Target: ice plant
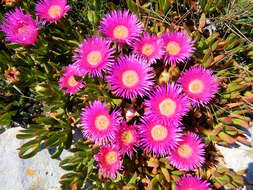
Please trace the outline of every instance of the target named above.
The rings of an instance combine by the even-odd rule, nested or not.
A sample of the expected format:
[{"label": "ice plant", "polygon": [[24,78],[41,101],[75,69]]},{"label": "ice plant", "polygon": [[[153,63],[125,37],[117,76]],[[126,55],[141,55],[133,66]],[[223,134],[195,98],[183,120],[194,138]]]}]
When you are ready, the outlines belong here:
[{"label": "ice plant", "polygon": [[26,12],[26,16],[21,9],[17,8],[13,11],[10,11],[3,16],[3,25],[0,26],[0,29],[5,33],[6,37],[6,41],[17,43],[21,45],[31,45],[35,43],[37,39],[38,33],[38,22],[33,20],[33,19],[28,12],[27,10]]},{"label": "ice plant", "polygon": [[171,150],[173,150],[178,144],[181,138],[181,128],[175,126],[171,126],[167,124],[164,124],[158,121],[151,118],[144,118],[146,119],[142,122],[145,124],[140,125],[138,128],[140,140],[139,145],[145,150],[156,155],[163,156],[165,156],[169,154]]},{"label": "ice plant", "polygon": [[193,42],[191,38],[188,35],[181,31],[182,32],[178,32],[174,31],[175,32],[169,32],[163,35],[162,37],[164,41],[165,51],[165,56],[164,58],[167,64],[175,64],[186,60],[190,58],[190,56],[192,56],[195,49],[193,46]]},{"label": "ice plant", "polygon": [[137,39],[137,38],[142,31],[143,30],[141,24],[141,23],[138,18],[135,14],[131,13],[127,10],[123,11],[121,10],[117,10],[119,11],[113,11],[105,15],[105,18],[102,19],[100,23],[99,30],[105,35],[109,38],[118,42],[123,43],[131,44],[132,41]]},{"label": "ice plant", "polygon": [[3,1],[6,5],[10,6],[14,6],[16,2],[17,3],[21,0],[2,0],[2,3]]},{"label": "ice plant", "polygon": [[138,95],[142,97],[147,94],[149,90],[151,90],[153,83],[153,79],[154,75],[151,73],[152,69],[152,68],[147,65],[149,64],[146,64],[145,60],[141,58],[134,55],[129,55],[131,56],[124,56],[126,57],[121,56],[118,60],[118,62],[114,64],[109,72],[109,74],[106,79],[106,80],[111,86],[111,90],[117,95],[124,98],[130,98],[137,97]]},{"label": "ice plant", "polygon": [[88,74],[90,76],[97,76],[102,77],[102,71],[106,71],[110,66],[112,64],[113,58],[112,54],[114,53],[114,49],[110,47],[110,42],[107,40],[101,37],[92,37],[88,39],[83,41],[84,42],[78,46],[80,47],[74,51],[77,52],[77,55],[73,56],[73,60],[74,59],[76,64],[79,66],[80,72],[84,75]]},{"label": "ice plant", "polygon": [[115,136],[119,126],[118,126],[120,121],[119,112],[114,110],[110,115],[105,105],[106,104],[96,100],[94,103],[90,103],[90,105],[84,109],[81,115],[81,120],[83,136],[87,138],[91,138],[96,144],[105,144],[109,142],[114,140]]},{"label": "ice plant", "polygon": [[215,95],[217,93],[219,84],[218,85],[217,76],[213,75],[211,70],[203,68],[204,67],[191,67],[189,70],[185,71],[179,79],[178,82],[183,88],[185,93],[190,99],[193,106],[198,106],[208,104],[210,101]]},{"label": "ice plant", "polygon": [[50,23],[59,21],[62,17],[66,15],[66,13],[72,8],[68,5],[67,4],[67,0],[41,0],[36,4],[35,11],[36,11],[36,15],[40,17],[45,22],[49,21]]},{"label": "ice plant", "polygon": [[80,77],[81,75],[81,74],[78,69],[75,65],[70,65],[68,66],[67,66],[62,77],[59,80],[59,88],[62,89],[66,89],[66,91],[65,92],[70,94],[71,95],[79,91],[79,89],[84,87],[84,86],[81,81],[76,80],[75,76]]},{"label": "ice plant", "polygon": [[203,180],[199,177],[195,176],[185,176],[181,177],[177,182],[177,185],[175,189],[173,190],[210,190],[212,189],[208,187],[209,185],[209,183],[207,181]]},{"label": "ice plant", "polygon": [[144,114],[151,117],[155,119],[153,120],[159,121],[167,125],[177,125],[181,124],[180,122],[183,116],[185,116],[189,110],[189,105],[188,107],[189,102],[187,98],[183,93],[182,95],[182,88],[177,85],[173,83],[163,86],[158,86],[152,93],[149,98],[145,103],[147,107],[147,112]]},{"label": "ice plant", "polygon": [[109,178],[110,177],[115,178],[117,173],[122,169],[121,160],[120,162],[121,156],[119,150],[117,146],[106,145],[102,147],[101,146],[99,153],[95,155],[94,154],[95,160],[99,162],[98,167],[99,165],[99,173],[101,173],[105,178]]},{"label": "ice plant", "polygon": [[132,47],[133,47],[134,53],[148,60],[149,63],[153,63],[158,59],[162,58],[162,57],[164,53],[163,45],[164,47],[163,40],[155,35],[150,35],[147,33],[146,32],[143,36],[135,41]]},{"label": "ice plant", "polygon": [[5,76],[9,82],[18,82],[19,80],[18,75],[20,75],[20,72],[15,68],[17,67],[12,67],[10,68],[6,70],[5,69],[5,73],[4,71]]},{"label": "ice plant", "polygon": [[190,132],[189,132],[183,136],[182,140],[176,148],[171,152],[170,159],[171,164],[177,168],[177,169],[181,169],[189,171],[190,170],[201,167],[205,160],[204,155],[205,151],[204,149],[204,145],[201,141],[198,135]]},{"label": "ice plant", "polygon": [[136,125],[131,125],[129,126],[125,123],[123,123],[121,127],[118,129],[115,140],[116,144],[120,147],[121,154],[123,155],[126,153],[128,154],[131,159],[132,157],[133,151],[135,151],[134,147],[138,142],[138,135],[136,129]]}]

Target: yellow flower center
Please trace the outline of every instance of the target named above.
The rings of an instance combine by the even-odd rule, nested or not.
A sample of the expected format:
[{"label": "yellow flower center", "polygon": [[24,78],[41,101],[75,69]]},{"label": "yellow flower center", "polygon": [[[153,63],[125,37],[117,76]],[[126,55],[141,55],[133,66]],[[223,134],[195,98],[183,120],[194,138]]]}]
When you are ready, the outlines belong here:
[{"label": "yellow flower center", "polygon": [[128,70],[128,71],[123,72],[122,77],[122,81],[124,85],[128,87],[132,87],[136,85],[139,81],[139,77],[136,71],[132,70]]},{"label": "yellow flower center", "polygon": [[166,47],[166,51],[171,55],[177,55],[180,51],[181,50],[180,45],[176,42],[168,42]]},{"label": "yellow flower center", "polygon": [[158,141],[162,141],[163,140],[166,138],[168,133],[167,128],[161,125],[156,125],[152,128],[151,133],[151,134],[154,140]]},{"label": "yellow flower center", "polygon": [[55,18],[59,16],[60,16],[61,12],[61,7],[57,5],[53,5],[49,8],[48,12],[49,16],[53,18]]},{"label": "yellow flower center", "polygon": [[121,139],[124,144],[127,145],[133,142],[134,138],[133,134],[132,134],[131,130],[126,130],[128,131],[124,131],[121,136]]},{"label": "yellow flower center", "polygon": [[161,114],[168,117],[174,114],[176,110],[176,102],[170,99],[166,99],[162,101],[159,105],[159,109]]},{"label": "yellow flower center", "polygon": [[192,155],[192,151],[193,151],[191,147],[190,146],[186,144],[183,144],[179,146],[178,149],[178,154],[182,157],[187,158]]},{"label": "yellow flower center", "polygon": [[189,85],[189,91],[192,93],[201,93],[203,91],[204,87],[203,81],[197,79],[192,81],[191,81]]},{"label": "yellow flower center", "polygon": [[88,54],[87,59],[88,63],[93,66],[94,66],[98,65],[102,58],[101,52],[99,51],[92,51]]},{"label": "yellow flower center", "polygon": [[115,151],[111,151],[107,153],[105,157],[106,163],[110,165],[115,163],[117,160],[117,153]]},{"label": "yellow flower center", "polygon": [[68,85],[72,87],[76,86],[78,82],[75,80],[74,76],[70,76],[72,77],[69,77],[68,81]]},{"label": "yellow flower center", "polygon": [[96,117],[95,122],[95,127],[99,130],[104,130],[108,128],[110,123],[110,121],[108,117],[104,115],[100,115]]},{"label": "yellow flower center", "polygon": [[113,31],[113,36],[118,39],[126,39],[128,36],[129,32],[127,27],[122,25],[119,25],[115,27]]},{"label": "yellow flower center", "polygon": [[21,34],[28,32],[29,32],[30,29],[31,31],[31,27],[28,25],[23,25],[23,26],[18,28],[18,33]]},{"label": "yellow flower center", "polygon": [[150,56],[153,52],[154,50],[152,45],[150,44],[145,44],[142,48],[142,53],[147,56]]}]

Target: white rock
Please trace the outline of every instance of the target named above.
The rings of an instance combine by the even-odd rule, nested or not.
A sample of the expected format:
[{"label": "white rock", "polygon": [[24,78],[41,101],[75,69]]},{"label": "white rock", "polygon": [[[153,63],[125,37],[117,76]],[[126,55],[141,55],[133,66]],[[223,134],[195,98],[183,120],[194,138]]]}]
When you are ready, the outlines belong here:
[{"label": "white rock", "polygon": [[62,175],[66,173],[66,172],[58,166],[61,158],[63,158],[71,154],[66,151],[64,151],[60,159],[51,159],[48,149],[43,149],[40,151],[33,157],[29,159],[20,159],[18,156],[18,149],[26,141],[16,139],[16,135],[22,128],[18,127],[16,128],[12,128],[7,130],[3,133],[0,136],[0,190],[60,190],[60,185],[58,181]]},{"label": "white rock", "polygon": [[238,171],[242,170],[247,169],[249,164],[253,162],[253,152],[252,148],[247,146],[240,143],[239,146],[240,147],[232,147],[230,148],[217,145],[216,146],[220,152],[221,152],[224,157],[224,162],[225,160],[226,167],[233,169],[234,171]]},{"label": "white rock", "polygon": [[[245,176],[248,182],[252,183],[253,185],[253,148],[245,145],[241,143],[236,143],[239,145],[237,146],[225,147],[217,145],[216,146],[216,147],[221,153],[224,157],[224,159],[226,167],[231,169],[235,171],[238,171],[247,169],[247,172]],[[244,187],[243,190],[253,190],[253,188],[248,187]],[[249,133],[248,139],[251,140],[250,134]]]}]

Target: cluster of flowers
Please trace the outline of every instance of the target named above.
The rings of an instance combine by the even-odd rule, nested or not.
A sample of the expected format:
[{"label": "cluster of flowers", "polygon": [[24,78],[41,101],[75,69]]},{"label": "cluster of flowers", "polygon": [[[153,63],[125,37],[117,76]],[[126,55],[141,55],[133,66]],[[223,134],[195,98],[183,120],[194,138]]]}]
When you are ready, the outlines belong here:
[{"label": "cluster of flowers", "polygon": [[[101,146],[100,151],[95,157],[99,164],[99,171],[106,177],[115,177],[118,172],[122,169],[121,160],[125,153],[131,158],[136,147],[140,147],[145,151],[160,156],[168,156],[171,164],[177,168],[189,171],[201,167],[204,162],[204,145],[197,134],[191,132],[183,133],[183,129],[181,121],[183,116],[190,110],[190,106],[197,107],[207,104],[214,96],[218,89],[218,83],[216,78],[211,71],[200,67],[192,67],[181,75],[176,83],[168,84],[161,86],[155,84],[152,65],[155,64],[157,59],[163,59],[166,64],[175,64],[187,60],[193,54],[194,50],[192,39],[183,32],[175,32],[167,33],[160,37],[146,33],[142,35],[143,31],[142,26],[136,15],[132,14],[127,11],[113,11],[105,16],[100,23],[99,30],[105,37],[94,36],[88,39],[83,42],[76,51],[77,54],[73,57],[75,63],[67,67],[65,74],[60,80],[60,88],[66,88],[68,93],[74,93],[84,86],[80,81],[74,80],[74,76],[80,76],[101,77],[105,76],[105,80],[114,94],[122,98],[132,99],[139,96],[145,99],[145,114],[141,119],[142,125],[128,125],[120,115],[120,111],[114,109],[110,114],[105,104],[96,100],[83,110],[81,117],[82,128],[84,137],[90,139]],[[208,189],[208,183],[202,181],[196,177],[184,176],[178,185],[178,189],[198,187],[198,189]],[[128,45],[134,50],[130,54],[113,59],[116,51],[112,46],[112,42],[116,42],[122,48],[124,43]]]},{"label": "cluster of flowers", "polygon": [[16,8],[12,11],[5,14],[3,18],[3,25],[0,25],[0,29],[5,33],[6,37],[6,41],[17,43],[24,46],[28,45],[32,45],[36,43],[39,32],[39,24],[43,25],[47,22],[57,22],[72,8],[67,4],[67,0],[40,0],[36,5],[35,10],[36,14],[41,20],[36,19],[35,21],[26,9],[26,14],[24,14],[21,8]]},{"label": "cluster of flowers", "polygon": [[[208,104],[218,90],[218,83],[216,78],[210,70],[198,66],[194,66],[183,72],[177,82],[160,86],[155,84],[154,75],[152,65],[156,64],[156,60],[163,59],[167,66],[188,60],[195,50],[192,39],[183,32],[169,32],[160,37],[143,32],[142,25],[137,16],[127,11],[119,10],[106,14],[100,23],[99,30],[105,37],[95,36],[83,41],[75,51],[77,55],[73,55],[74,64],[68,65],[59,81],[60,87],[66,89],[66,93],[72,95],[85,86],[79,78],[83,76],[96,77],[105,77],[106,81],[114,94],[122,98],[130,99],[139,96],[145,100],[145,112],[143,116],[141,125],[128,125],[123,119],[119,110],[108,111],[105,103],[96,100],[84,109],[81,116],[82,129],[84,137],[90,139],[101,146],[100,152],[94,156],[98,163],[100,173],[105,177],[115,177],[122,169],[121,159],[126,153],[131,158],[137,146],[145,151],[160,156],[167,156],[171,164],[176,168],[188,171],[201,167],[204,162],[204,145],[198,135],[192,132],[183,133],[182,118],[190,110],[190,106],[197,107]],[[4,19],[6,23],[0,28],[6,33],[8,41],[14,42],[24,45],[33,44],[36,40],[38,32],[38,23],[33,21],[28,12],[26,18],[21,10],[17,9],[13,12],[8,13]],[[36,13],[45,21],[56,22],[70,9],[65,0],[43,0],[36,5]],[[198,177],[184,176],[178,182],[177,190],[190,188],[207,190],[209,184]],[[112,46],[115,41],[121,47],[125,44],[129,45],[133,50],[131,54],[114,59],[116,51]]]}]

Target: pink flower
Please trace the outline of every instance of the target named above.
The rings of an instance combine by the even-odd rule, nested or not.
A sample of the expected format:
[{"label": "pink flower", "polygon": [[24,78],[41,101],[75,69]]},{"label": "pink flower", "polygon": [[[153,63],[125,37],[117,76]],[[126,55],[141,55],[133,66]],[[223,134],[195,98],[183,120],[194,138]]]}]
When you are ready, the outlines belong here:
[{"label": "pink flower", "polygon": [[177,185],[175,189],[173,190],[210,190],[212,189],[208,187],[209,185],[209,183],[207,181],[203,180],[199,177],[195,176],[185,176],[181,177],[177,182]]},{"label": "pink flower", "polygon": [[132,157],[133,151],[135,151],[134,146],[137,144],[138,140],[138,135],[136,130],[136,126],[135,125],[129,126],[125,123],[123,123],[121,127],[118,129],[115,140],[115,143],[120,147],[121,153],[123,156],[126,152],[128,154],[131,159]]},{"label": "pink flower", "polygon": [[185,61],[186,60],[190,58],[190,56],[192,56],[195,49],[192,43],[193,43],[192,39],[188,35],[183,32],[178,32],[174,31],[176,32],[166,33],[163,37],[165,48],[165,60],[167,64],[174,64]]},{"label": "pink flower", "polygon": [[137,97],[138,95],[142,97],[147,94],[149,90],[151,90],[153,83],[153,78],[154,76],[152,72],[151,74],[152,68],[148,66],[142,58],[135,57],[134,55],[130,55],[132,56],[128,56],[124,57],[122,56],[118,59],[118,63],[114,64],[109,72],[109,74],[106,78],[106,80],[111,86],[111,90],[118,96],[125,98],[130,98]]},{"label": "pink flower", "polygon": [[116,132],[120,122],[119,112],[117,111],[113,111],[110,115],[106,107],[105,103],[103,103],[99,101],[94,101],[93,105],[90,103],[89,107],[86,107],[83,111],[81,115],[81,119],[83,136],[87,138],[91,138],[96,144],[103,144],[103,145],[115,139]]},{"label": "pink flower", "polygon": [[151,99],[146,101],[147,110],[148,111],[144,114],[151,117],[155,120],[167,125],[177,126],[181,124],[182,117],[188,113],[189,109],[189,105],[188,107],[189,102],[187,97],[183,94],[182,95],[182,90],[183,89],[173,83],[165,86],[159,86],[153,91],[151,96],[149,98]]},{"label": "pink flower", "polygon": [[137,38],[142,31],[143,30],[141,24],[136,15],[131,13],[130,14],[128,10],[126,11],[119,10],[117,11],[112,11],[104,16],[106,17],[102,19],[100,23],[99,30],[105,35],[109,38],[118,42],[123,43],[131,44],[132,41],[137,39]]},{"label": "pink flower", "polygon": [[133,47],[134,53],[148,60],[149,63],[153,63],[157,60],[155,59],[159,59],[163,56],[164,52],[163,45],[164,47],[163,41],[164,40],[154,35],[151,36],[147,33],[145,33],[143,37],[135,41],[132,47]]},{"label": "pink flower", "polygon": [[189,171],[189,170],[193,170],[197,168],[201,167],[205,160],[204,155],[205,151],[204,149],[204,145],[196,134],[189,132],[187,134],[182,137],[182,141],[179,143],[178,147],[171,151],[170,161],[172,165],[181,170],[181,169]]},{"label": "pink flower", "polygon": [[21,45],[31,45],[35,43],[37,39],[38,33],[38,22],[33,20],[33,19],[28,12],[27,10],[25,16],[23,12],[21,9],[17,8],[13,11],[9,11],[8,14],[7,12],[3,18],[3,25],[0,26],[0,29],[5,33],[6,37],[6,41],[17,43]]},{"label": "pink flower", "polygon": [[171,126],[166,124],[164,124],[156,120],[152,120],[152,118],[145,118],[144,123],[144,124],[139,126],[138,129],[140,136],[140,146],[149,152],[161,156],[165,156],[169,154],[171,150],[175,148],[180,140],[181,134],[181,128],[175,126]]},{"label": "pink flower", "polygon": [[99,162],[98,167],[99,165],[99,171],[104,177],[108,178],[110,177],[115,178],[117,173],[122,169],[121,160],[120,162],[121,156],[118,148],[119,147],[115,146],[106,145],[100,148],[100,152],[98,154],[94,155],[95,159]]},{"label": "pink flower", "polygon": [[182,86],[185,93],[190,99],[191,102],[194,107],[198,106],[208,104],[213,97],[214,97],[218,90],[219,83],[217,81],[217,76],[213,75],[211,70],[206,69],[202,67],[191,67],[189,70],[185,71],[179,79],[178,82]]},{"label": "pink flower", "polygon": [[36,5],[35,9],[36,13],[36,15],[43,19],[45,23],[46,22],[48,21],[51,22],[56,22],[66,15],[66,13],[72,8],[68,5],[67,4],[67,0],[40,0]]},{"label": "pink flower", "polygon": [[66,90],[65,92],[70,94],[71,95],[79,91],[79,89],[84,87],[84,86],[81,81],[76,80],[75,77],[75,76],[80,77],[81,75],[81,74],[78,70],[78,68],[74,65],[69,65],[65,70],[63,75],[59,80],[59,84],[60,84],[59,88],[61,89],[65,88]]},{"label": "pink flower", "polygon": [[113,57],[114,49],[110,47],[110,42],[107,40],[101,37],[92,37],[87,40],[83,40],[85,41],[83,43],[79,45],[79,48],[75,50],[78,54],[72,57],[75,61],[75,63],[79,66],[80,72],[84,75],[88,74],[90,76],[97,76],[101,77],[103,76],[102,71],[106,71],[111,65],[113,61]]}]

